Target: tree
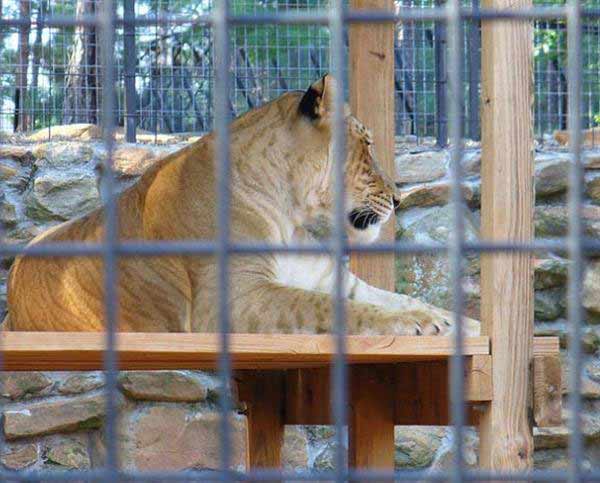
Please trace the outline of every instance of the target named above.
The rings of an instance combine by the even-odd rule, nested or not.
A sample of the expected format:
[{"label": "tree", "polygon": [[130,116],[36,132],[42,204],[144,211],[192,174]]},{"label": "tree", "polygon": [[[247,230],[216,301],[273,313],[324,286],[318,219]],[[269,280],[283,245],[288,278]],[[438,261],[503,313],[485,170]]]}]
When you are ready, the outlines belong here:
[{"label": "tree", "polygon": [[[97,39],[96,30],[93,25],[78,25],[75,30],[72,49],[65,77],[65,89],[63,111],[63,124],[82,122],[97,123],[97,99],[98,77],[97,66]],[[96,9],[96,0],[77,0],[75,16],[79,19],[88,16],[94,16]]]},{"label": "tree", "polygon": [[36,33],[33,46],[32,63],[31,89],[34,104],[33,107],[35,108],[35,102],[37,99],[37,94],[42,51],[42,33],[44,26],[44,19],[47,12],[48,5],[47,0],[40,0],[38,5],[37,20]]},{"label": "tree", "polygon": [[27,84],[29,57],[29,36],[31,27],[29,21],[31,17],[30,0],[20,0],[19,5],[19,9],[20,19],[28,21],[20,26],[18,40],[18,65],[16,75],[16,82],[14,102],[15,104],[14,130],[25,131],[28,126],[28,122],[26,108]]}]

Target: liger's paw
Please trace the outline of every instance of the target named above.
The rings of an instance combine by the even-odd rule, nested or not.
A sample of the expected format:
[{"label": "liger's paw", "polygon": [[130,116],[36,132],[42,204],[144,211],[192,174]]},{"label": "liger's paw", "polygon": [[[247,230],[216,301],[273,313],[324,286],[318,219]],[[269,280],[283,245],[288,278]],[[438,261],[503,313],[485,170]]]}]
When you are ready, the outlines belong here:
[{"label": "liger's paw", "polygon": [[442,318],[421,322],[417,324],[416,335],[424,335],[428,336],[435,335],[441,335],[439,336],[447,335],[452,332],[452,324],[450,320],[443,317]]},{"label": "liger's paw", "polygon": [[452,324],[449,318],[430,313],[430,312],[415,311],[405,311],[399,314],[391,325],[392,332],[396,335],[403,335],[416,336],[424,335],[428,336],[435,335],[446,335],[451,332]]}]

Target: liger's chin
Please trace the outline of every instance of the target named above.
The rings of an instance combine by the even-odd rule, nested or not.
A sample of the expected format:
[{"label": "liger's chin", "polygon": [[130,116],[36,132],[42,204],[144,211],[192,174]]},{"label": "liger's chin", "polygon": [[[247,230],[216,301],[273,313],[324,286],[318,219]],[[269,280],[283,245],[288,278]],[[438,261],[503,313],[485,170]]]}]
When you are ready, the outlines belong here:
[{"label": "liger's chin", "polygon": [[370,225],[364,229],[357,229],[348,223],[347,232],[348,239],[351,244],[369,244],[375,242],[379,238],[381,231],[382,223],[377,223]]}]

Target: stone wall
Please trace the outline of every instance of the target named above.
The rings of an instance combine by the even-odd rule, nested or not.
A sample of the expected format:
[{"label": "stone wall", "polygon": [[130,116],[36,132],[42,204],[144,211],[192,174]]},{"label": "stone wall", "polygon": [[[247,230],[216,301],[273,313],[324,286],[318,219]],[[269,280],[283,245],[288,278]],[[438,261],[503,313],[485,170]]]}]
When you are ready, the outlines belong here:
[{"label": "stone wall", "polygon": [[[446,242],[452,230],[453,207],[448,204],[450,187],[448,170],[449,152],[436,150],[426,142],[422,146],[398,142],[396,157],[397,183],[402,194],[401,209],[397,222],[397,239],[416,242]],[[591,258],[587,264],[582,298],[586,313],[583,339],[585,358],[582,386],[584,401],[583,428],[586,444],[586,465],[600,465],[600,325],[600,259]],[[561,146],[548,139],[544,149],[535,149],[535,193],[536,203],[534,216],[535,236],[539,238],[563,238],[568,232],[566,197],[568,185],[569,155]],[[536,335],[552,335],[560,337],[563,359],[563,393],[566,397],[568,362],[566,358],[568,322],[566,318],[566,288],[568,264],[565,253],[535,253],[535,297],[534,310]],[[450,268],[446,256],[415,255],[397,258],[397,291],[406,293],[451,310]],[[465,238],[469,243],[479,238],[480,214],[480,180],[481,152],[477,143],[468,143],[463,158],[464,182],[463,186],[464,198],[468,208],[465,223]],[[587,150],[584,157],[586,197],[583,212],[585,232],[588,237],[600,238],[600,150]],[[535,430],[535,463],[538,468],[566,468],[568,433],[566,427]],[[463,285],[466,297],[466,314],[477,319],[480,314],[479,256],[471,255],[465,258],[465,277]],[[567,421],[569,416],[565,397],[563,418]]]},{"label": "stone wall", "polygon": [[[0,461],[6,468],[87,468],[103,464],[101,429],[104,412],[101,396],[102,376],[98,373],[4,373],[1,395],[4,413],[2,438],[6,441]],[[80,214],[100,204],[96,167],[105,155],[104,148],[88,125],[53,128],[52,140],[40,133],[0,144],[0,228],[3,238],[12,243],[23,243],[49,227]],[[119,375],[121,419],[119,424],[122,465],[127,468],[154,469],[212,468],[217,464],[218,430],[216,426],[215,381],[209,374],[190,371],[163,371],[150,373],[130,372]],[[397,238],[417,242],[446,241],[452,229],[452,209],[449,205],[448,152],[435,150],[430,139],[417,144],[408,138],[398,140],[396,158],[397,182],[402,194],[402,207],[397,222]],[[600,259],[588,262],[583,297],[586,312],[584,343],[586,356],[583,386],[587,465],[600,461],[600,303]],[[535,235],[547,238],[564,236],[567,230],[566,195],[569,158],[557,144],[536,152],[536,192]],[[566,352],[565,286],[568,263],[563,253],[537,253],[535,264],[535,330],[537,335],[558,335]],[[417,255],[397,259],[397,290],[450,309],[449,265],[445,257]],[[451,440],[447,428],[407,427],[396,429],[396,467],[401,468],[445,467],[451,459]],[[287,468],[331,468],[334,448],[331,427],[290,427],[286,429],[285,463]],[[129,145],[118,143],[115,155],[119,186],[128,186],[157,158],[190,142],[194,136],[144,137],[148,144]],[[465,225],[467,241],[479,239],[481,153],[477,144],[469,143],[464,155],[464,192],[469,210]],[[535,431],[535,463],[538,468],[565,467],[568,432],[565,427]],[[586,231],[591,237],[600,235],[600,150],[586,152],[586,203],[584,211]],[[466,313],[477,318],[479,314],[479,257],[470,255],[465,261]],[[234,462],[242,466],[245,447],[245,419],[241,410],[234,420]],[[0,266],[0,318],[5,311],[6,277],[11,260],[3,260]],[[476,465],[477,434],[471,430],[467,435],[467,464]]]}]

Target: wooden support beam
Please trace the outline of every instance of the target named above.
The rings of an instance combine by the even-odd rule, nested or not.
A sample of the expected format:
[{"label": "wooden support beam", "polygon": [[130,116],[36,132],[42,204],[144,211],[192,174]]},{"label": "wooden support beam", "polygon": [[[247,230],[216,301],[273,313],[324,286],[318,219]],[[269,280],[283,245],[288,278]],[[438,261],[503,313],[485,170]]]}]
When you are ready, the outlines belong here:
[{"label": "wooden support beam", "polygon": [[[489,241],[527,242],[533,238],[533,214],[534,200],[533,177],[532,66],[532,22],[483,20],[482,25],[482,239]],[[493,394],[492,401],[482,415],[480,427],[480,462],[483,468],[498,470],[523,470],[531,468],[533,451],[532,432],[528,419],[529,366],[532,362],[533,320],[533,276],[531,255],[527,253],[487,253],[481,255],[481,298],[483,335],[490,335],[492,352]],[[482,7],[503,10],[531,7],[531,0],[483,0]]]},{"label": "wooden support beam", "polygon": [[[394,155],[395,148],[394,103],[395,96],[394,87],[394,35],[395,27],[393,23],[379,23],[375,24],[357,23],[349,26],[349,53],[350,103],[353,114],[372,130],[378,160],[383,170],[393,179],[395,174]],[[369,283],[380,288],[393,291],[395,287],[395,275],[394,258],[392,254],[369,255],[365,254],[352,254],[350,261],[350,269],[358,276]],[[350,0],[351,9],[361,9],[394,11],[394,0]],[[381,241],[393,241],[395,236],[395,224],[393,219],[382,229]]]},{"label": "wooden support beam", "polygon": [[446,361],[436,361],[427,363],[413,364],[400,363],[396,367],[396,377],[398,388],[395,403],[395,415],[396,423],[400,425],[418,424],[423,425],[438,425],[449,424],[449,417],[448,370]]},{"label": "wooden support beam", "polygon": [[551,355],[534,355],[533,376],[533,409],[534,421],[538,427],[545,427],[560,426],[562,423],[562,384],[561,361],[559,353]]},{"label": "wooden support beam", "polygon": [[466,393],[465,398],[468,401],[489,401],[492,399],[493,391],[492,366],[492,358],[488,355],[476,355],[466,359],[465,364],[465,389]]},{"label": "wooden support beam", "polygon": [[281,450],[283,445],[284,429],[284,392],[285,376],[284,371],[240,371],[236,376],[240,401],[244,402],[247,408],[248,434],[248,452],[247,459],[248,467],[252,469],[279,469],[281,465]]},{"label": "wooden support beam", "polygon": [[285,423],[292,425],[306,424],[311,425],[324,425],[332,423],[330,399],[331,389],[330,383],[331,379],[331,371],[329,367],[312,369],[293,369],[287,371],[285,405]]},{"label": "wooden support beam", "polygon": [[[354,365],[350,367],[351,387],[351,404],[355,397],[352,392],[358,387],[368,387],[367,382],[361,385],[360,381],[369,371],[378,374],[388,382],[385,389],[369,391],[377,397],[386,398],[387,391],[391,391],[394,408],[394,425],[449,425],[448,402],[448,370],[446,361],[427,361],[415,363],[408,362],[391,365]],[[325,403],[330,397],[330,372],[328,368],[288,370],[286,378],[285,417],[285,424],[308,424],[321,425],[332,424],[330,405]],[[465,401],[470,404],[488,403],[492,397],[491,360],[490,355],[478,355],[466,358],[465,369]]]},{"label": "wooden support beam", "polygon": [[349,464],[351,468],[366,469],[394,470],[394,414],[395,380],[394,367],[390,365],[363,365],[353,367],[350,373],[349,448]]}]

